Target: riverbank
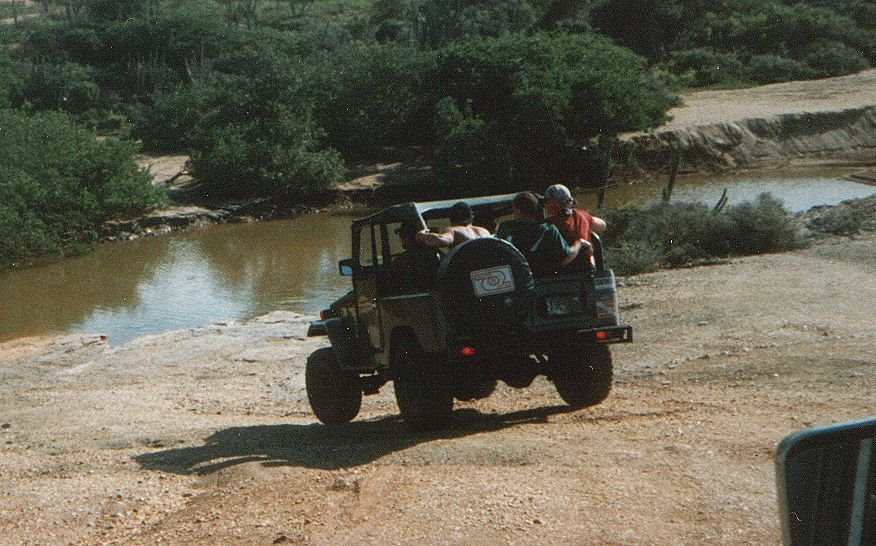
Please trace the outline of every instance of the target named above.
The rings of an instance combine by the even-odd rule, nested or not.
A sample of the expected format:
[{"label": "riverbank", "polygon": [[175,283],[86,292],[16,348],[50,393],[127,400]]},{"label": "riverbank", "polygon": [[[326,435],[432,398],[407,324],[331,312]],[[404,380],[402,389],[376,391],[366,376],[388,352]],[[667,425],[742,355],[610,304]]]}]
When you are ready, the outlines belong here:
[{"label": "riverbank", "polygon": [[308,410],[303,375],[306,356],[326,341],[304,336],[310,316],[278,311],[243,323],[222,323],[143,337],[113,348],[95,334],[23,339],[0,344],[0,529],[6,544],[401,543],[577,543],[778,544],[779,530],[772,457],[777,440],[798,428],[875,414],[876,340],[871,324],[876,282],[876,233],[865,232],[853,238],[824,236],[811,247],[788,253],[739,258],[714,266],[662,271],[621,280],[622,318],[636,329],[636,343],[614,348],[616,383],[607,401],[596,408],[568,413],[548,381],[538,380],[526,391],[503,387],[485,401],[458,404],[452,429],[437,434],[411,434],[398,421],[391,386],[365,399],[361,416],[348,426],[319,426]]},{"label": "riverbank", "polygon": [[817,80],[790,82],[743,89],[698,91],[682,94],[682,104],[670,110],[668,122],[652,131],[622,135],[622,150],[618,155],[628,158],[628,163],[646,172],[667,171],[675,153],[681,153],[681,171],[725,172],[743,168],[772,167],[800,161],[876,165],[876,68],[847,76]]},{"label": "riverbank", "polygon": [[[730,172],[745,169],[775,169],[782,166],[803,165],[840,165],[857,167],[862,181],[869,183],[876,181],[876,69],[841,77],[776,84],[744,89],[695,91],[681,94],[682,103],[668,112],[671,121],[647,133],[629,133],[621,136],[621,153],[628,161],[617,165],[617,176],[626,179],[662,177],[669,171],[673,156],[681,152],[680,172]],[[196,184],[185,172],[185,156],[140,156],[137,161],[155,175],[156,183],[171,188],[174,205],[133,220],[107,222],[101,235],[103,242],[126,240],[218,223],[241,222],[293,216],[320,208],[343,210],[382,205],[407,199],[423,199],[429,192],[431,178],[426,158],[416,150],[408,150],[394,161],[358,166],[351,178],[338,186],[337,191],[322,204],[291,206],[262,199],[223,204],[209,203],[196,190]]]}]

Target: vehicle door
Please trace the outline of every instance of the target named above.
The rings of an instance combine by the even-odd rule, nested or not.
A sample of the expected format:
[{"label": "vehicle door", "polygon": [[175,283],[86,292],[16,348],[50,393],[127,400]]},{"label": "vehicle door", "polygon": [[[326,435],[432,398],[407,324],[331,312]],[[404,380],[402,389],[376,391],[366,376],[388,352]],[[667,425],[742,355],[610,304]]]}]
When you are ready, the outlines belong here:
[{"label": "vehicle door", "polygon": [[364,226],[360,233],[358,248],[356,248],[357,272],[354,276],[353,282],[356,299],[356,310],[360,339],[363,339],[374,352],[383,352],[385,343],[384,334],[381,327],[380,289],[385,284],[389,271],[389,263],[391,259],[388,240],[388,230],[385,224]]}]

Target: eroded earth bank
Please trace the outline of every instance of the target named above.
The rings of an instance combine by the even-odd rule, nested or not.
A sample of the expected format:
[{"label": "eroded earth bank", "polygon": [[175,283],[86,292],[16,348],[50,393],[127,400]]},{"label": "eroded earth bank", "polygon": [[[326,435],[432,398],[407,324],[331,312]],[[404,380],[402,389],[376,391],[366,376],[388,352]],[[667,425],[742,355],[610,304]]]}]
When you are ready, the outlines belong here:
[{"label": "eroded earth bank", "polygon": [[592,409],[568,412],[548,381],[538,380],[527,391],[502,387],[488,400],[457,405],[452,428],[437,434],[410,434],[398,422],[391,386],[365,401],[360,418],[347,426],[324,427],[309,412],[303,381],[305,357],[324,341],[303,337],[310,317],[278,312],[241,324],[230,323],[145,337],[114,348],[97,336],[26,339],[0,344],[0,533],[3,544],[154,544],[571,543],[629,544],[778,543],[779,533],[773,465],[775,443],[784,435],[803,427],[876,414],[876,334],[872,325],[876,293],[876,233],[849,238],[828,238],[797,252],[736,259],[721,265],[659,272],[625,279],[621,291],[624,319],[635,327],[636,343],[615,349],[616,383],[608,401]]}]

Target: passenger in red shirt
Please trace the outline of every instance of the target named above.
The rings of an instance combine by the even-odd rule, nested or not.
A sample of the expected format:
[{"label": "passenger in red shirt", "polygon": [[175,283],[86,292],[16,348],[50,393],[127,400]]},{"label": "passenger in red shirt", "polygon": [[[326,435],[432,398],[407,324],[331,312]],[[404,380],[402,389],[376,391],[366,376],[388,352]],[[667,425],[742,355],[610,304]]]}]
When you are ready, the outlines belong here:
[{"label": "passenger in red shirt", "polygon": [[567,187],[561,184],[553,184],[546,189],[544,197],[544,206],[547,222],[556,226],[565,240],[570,244],[578,240],[583,240],[587,249],[587,255],[592,258],[592,247],[590,243],[590,232],[600,234],[606,229],[606,222],[602,219],[594,216],[584,210],[576,208],[577,204]]}]

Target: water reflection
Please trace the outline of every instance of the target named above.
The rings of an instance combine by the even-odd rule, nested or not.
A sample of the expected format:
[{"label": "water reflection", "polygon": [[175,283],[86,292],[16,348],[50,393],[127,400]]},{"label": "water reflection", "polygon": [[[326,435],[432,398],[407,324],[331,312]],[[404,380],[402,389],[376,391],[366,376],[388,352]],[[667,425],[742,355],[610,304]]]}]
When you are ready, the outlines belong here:
[{"label": "water reflection", "polygon": [[[143,334],[256,316],[277,309],[314,313],[347,291],[350,279],[337,275],[337,261],[350,256],[350,217],[314,214],[291,220],[241,225],[214,226],[208,229],[126,243],[103,245],[92,254],[25,270],[0,273],[0,339],[49,331],[76,331],[108,334],[111,343],[119,343]],[[761,192],[770,191],[792,210],[803,210],[817,204],[833,204],[848,198],[867,196],[876,192],[876,187],[847,181],[836,171],[825,173],[782,173],[765,177],[678,177],[673,200],[700,200],[713,205],[727,186],[731,204],[753,199]],[[665,180],[650,184],[612,188],[607,195],[608,206],[657,200]],[[592,207],[596,196],[586,194],[579,197],[583,206]]]},{"label": "water reflection", "polygon": [[[678,177],[673,192],[672,200],[678,202],[703,202],[709,205],[717,203],[724,189],[728,189],[728,204],[733,205],[747,201],[754,202],[761,193],[768,192],[780,199],[790,212],[801,212],[818,205],[834,205],[846,199],[866,197],[876,193],[876,186],[853,181],[844,177],[854,173],[856,169],[841,170],[825,168],[826,169],[787,170],[768,173],[746,173],[722,176],[684,175]],[[607,191],[606,206],[615,207],[630,203],[645,203],[658,201],[667,180],[663,179],[645,183],[616,186]],[[596,203],[596,194],[588,193],[580,196],[579,201],[586,206],[593,207]]]},{"label": "water reflection", "polygon": [[0,273],[0,339],[16,334],[33,334],[47,331],[68,329],[70,325],[82,321],[96,309],[111,311],[140,305],[138,286],[141,279],[151,277],[167,255],[167,244],[156,239],[149,244],[134,243],[124,254],[133,258],[106,260],[105,253],[100,251],[84,256],[66,259],[38,267]]},{"label": "water reflection", "polygon": [[217,226],[204,230],[119,244],[103,245],[92,254],[26,270],[0,274],[0,338],[51,331],[82,331],[108,334],[112,343],[119,343],[142,334],[251,317],[276,309],[312,312],[320,309],[344,292],[347,280],[336,274],[337,261],[349,253],[349,218],[315,214],[293,220],[229,226]]}]

